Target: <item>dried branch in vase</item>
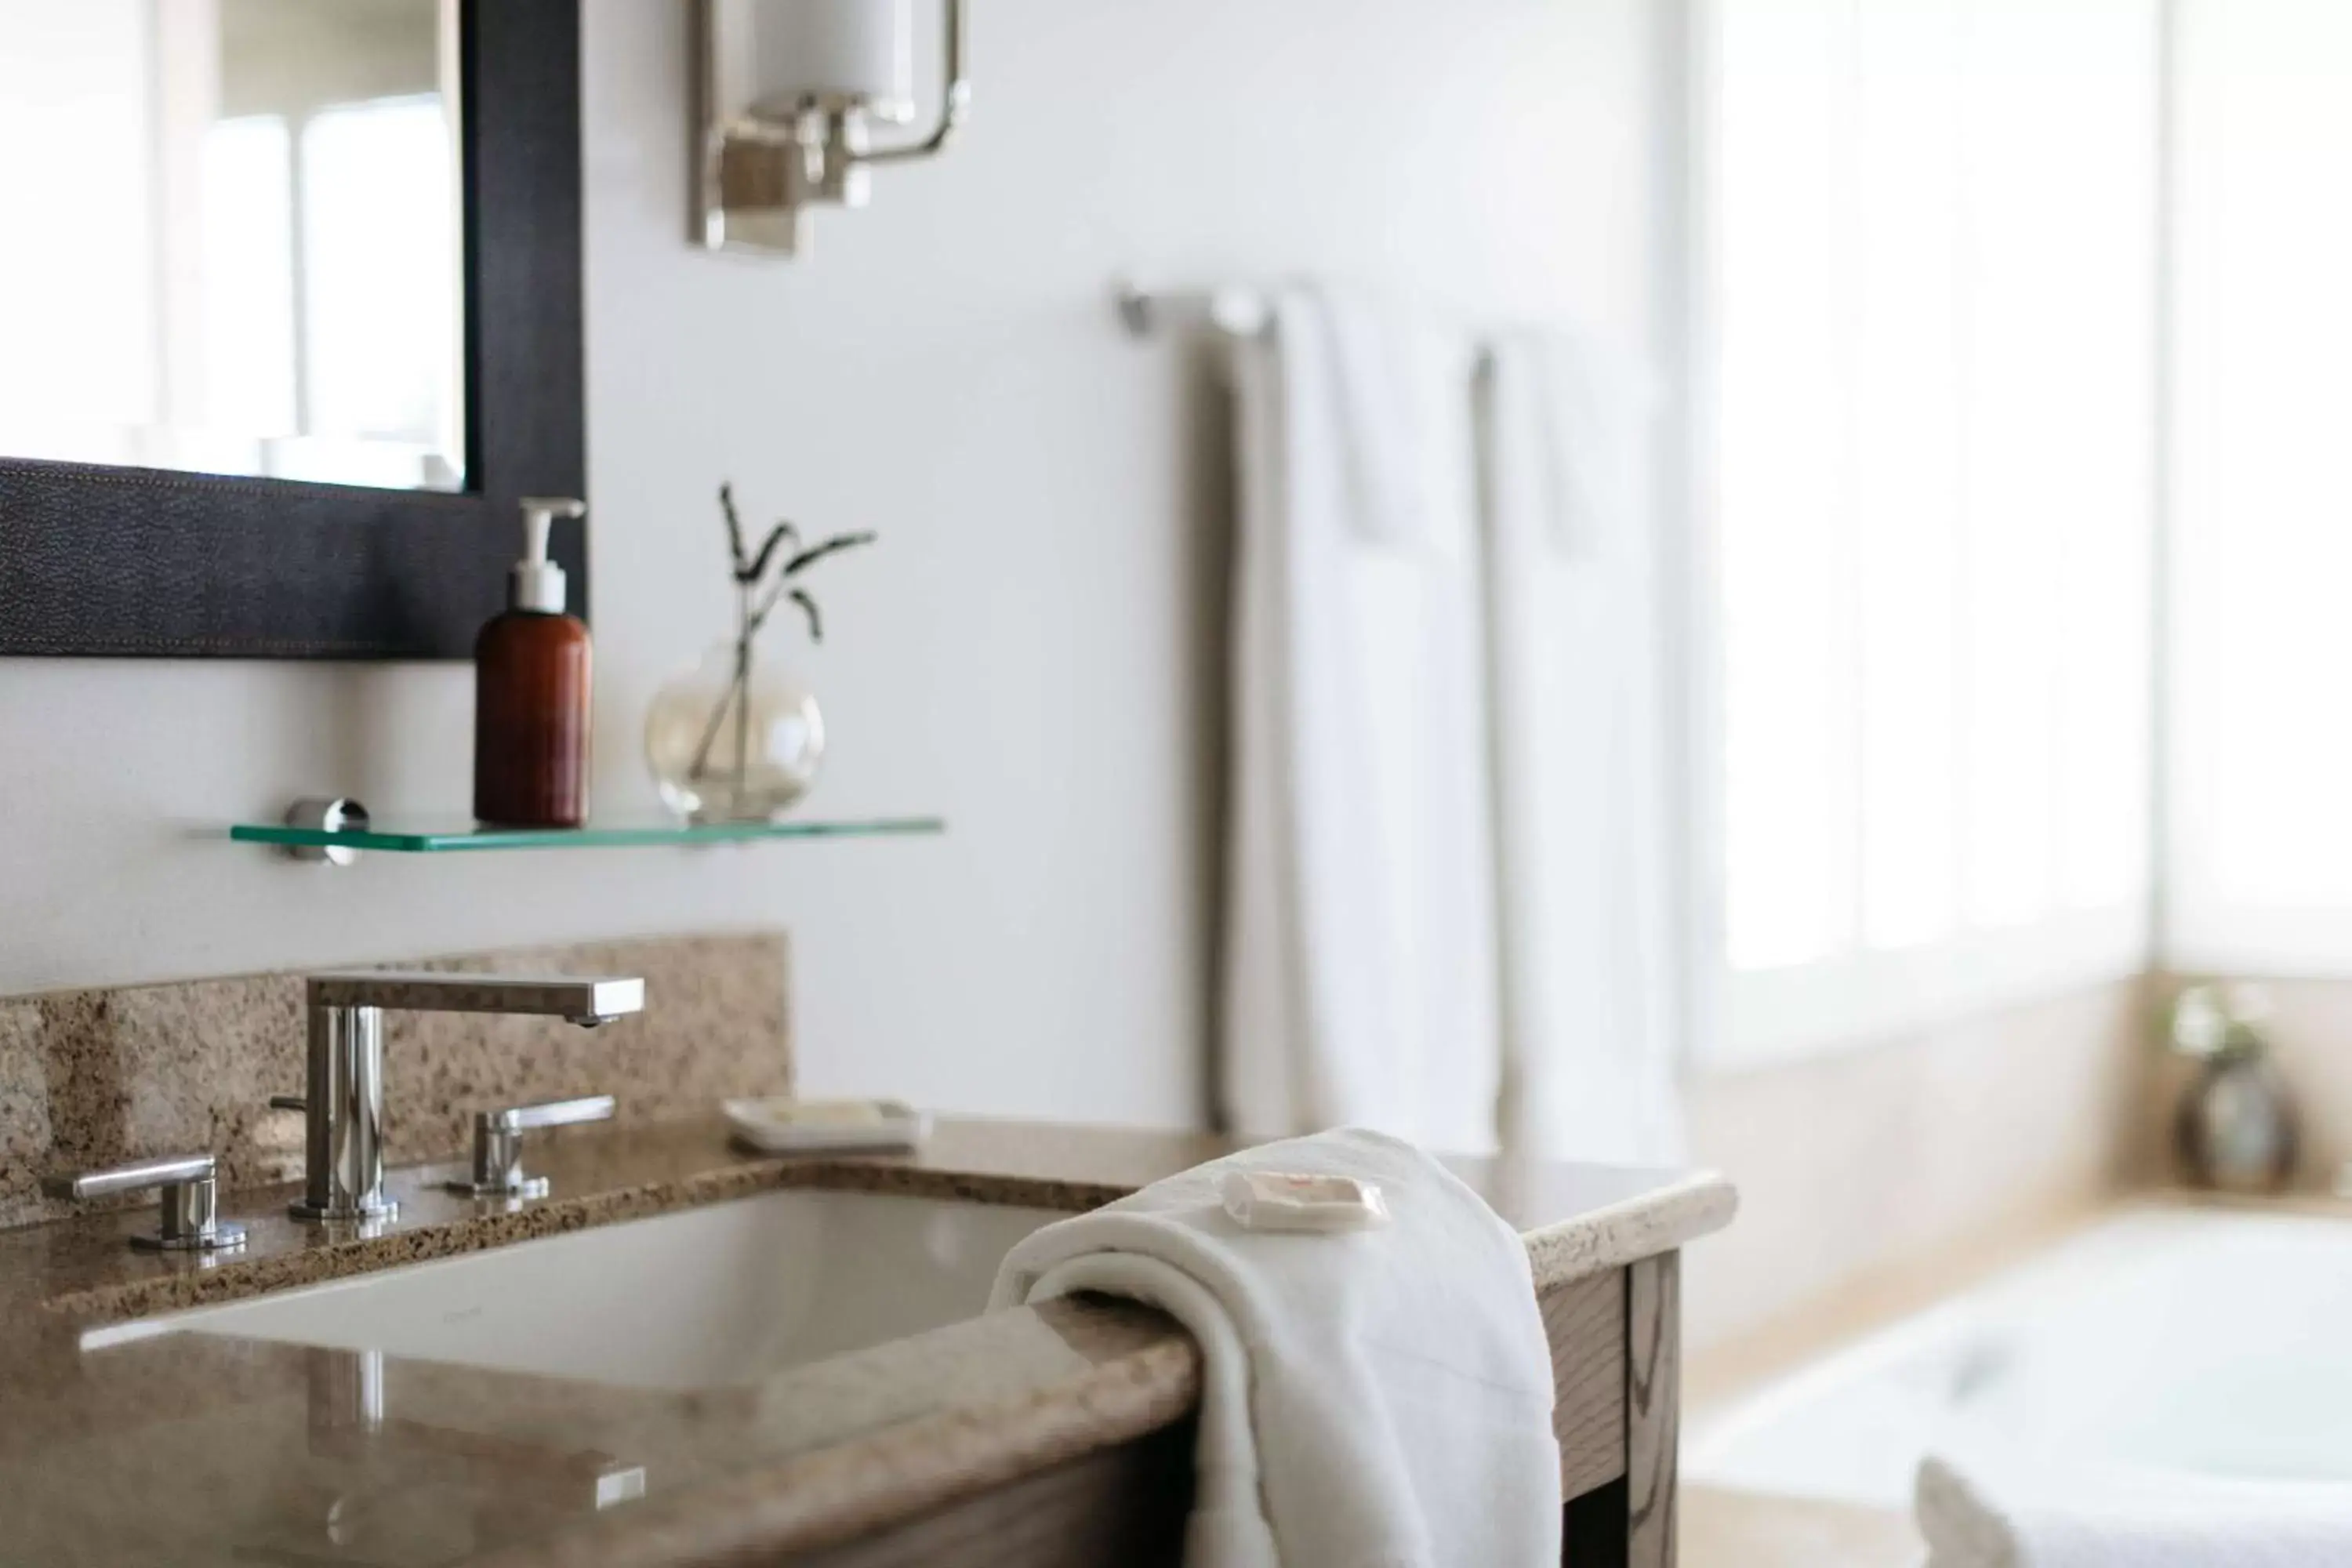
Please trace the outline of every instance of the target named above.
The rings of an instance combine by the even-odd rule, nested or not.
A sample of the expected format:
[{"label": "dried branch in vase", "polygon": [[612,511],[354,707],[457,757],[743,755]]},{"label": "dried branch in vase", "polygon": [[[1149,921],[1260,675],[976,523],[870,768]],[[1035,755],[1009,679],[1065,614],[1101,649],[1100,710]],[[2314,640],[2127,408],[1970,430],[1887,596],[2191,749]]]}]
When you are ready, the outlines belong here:
[{"label": "dried branch in vase", "polygon": [[[787,601],[799,610],[813,642],[823,642],[824,617],[803,578],[819,562],[876,542],[873,531],[849,531],[810,543],[793,521],[779,519],[753,548],[730,483],[718,492],[736,597],[736,633],[725,654],[727,668],[713,685],[697,682],[698,731],[681,771],[655,761],[656,775],[673,808],[697,818],[741,819],[772,815],[795,799],[812,779],[822,743],[822,723],[813,699],[794,691],[782,726],[801,736],[798,765],[781,765],[775,758],[753,755],[756,749],[775,744],[776,717],[756,715],[754,647],[773,611]],[[662,723],[648,721],[648,758],[671,748],[657,744],[654,735],[671,733]],[[671,745],[685,752],[681,735]]]}]

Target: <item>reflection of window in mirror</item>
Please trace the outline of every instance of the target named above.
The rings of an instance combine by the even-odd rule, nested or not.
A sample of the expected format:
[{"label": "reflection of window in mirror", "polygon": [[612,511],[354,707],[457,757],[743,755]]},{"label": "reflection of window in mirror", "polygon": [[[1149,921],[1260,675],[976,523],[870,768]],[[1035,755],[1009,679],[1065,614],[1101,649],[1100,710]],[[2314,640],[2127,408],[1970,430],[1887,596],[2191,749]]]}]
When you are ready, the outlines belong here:
[{"label": "reflection of window in mirror", "polygon": [[309,479],[400,489],[462,489],[465,476],[455,0],[0,0],[0,203],[14,213],[44,215],[0,251],[0,341],[11,345],[0,390],[0,455]]}]

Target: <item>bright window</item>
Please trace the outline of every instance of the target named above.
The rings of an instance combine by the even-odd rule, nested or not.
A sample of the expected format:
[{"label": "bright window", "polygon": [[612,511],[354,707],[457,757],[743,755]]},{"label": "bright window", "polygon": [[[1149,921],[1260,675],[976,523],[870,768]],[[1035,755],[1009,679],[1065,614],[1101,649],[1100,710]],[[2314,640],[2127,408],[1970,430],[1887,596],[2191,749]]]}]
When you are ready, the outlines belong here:
[{"label": "bright window", "polygon": [[1717,0],[1708,29],[1708,272],[1714,546],[1721,629],[1728,1048],[1736,1054],[1802,1047],[1903,1026],[2099,973],[2137,969],[2146,947],[2160,34],[2158,0]]},{"label": "bright window", "polygon": [[457,451],[461,439],[449,394],[457,382],[454,168],[447,111],[439,97],[362,102],[322,110],[306,121],[301,139],[309,385],[308,435],[392,439]]},{"label": "bright window", "polygon": [[2171,584],[2171,746],[2167,958],[2182,969],[2342,972],[2352,967],[2352,710],[2345,693],[2352,659],[2352,477],[2345,459],[2352,413],[2352,210],[2339,198],[2352,141],[2352,7],[2338,0],[2179,0],[2176,11]]},{"label": "bright window", "polygon": [[296,401],[295,332],[289,302],[295,296],[289,130],[285,120],[272,115],[222,120],[210,129],[204,144],[204,355],[206,419],[214,427],[244,435],[268,437],[296,433],[299,427]]}]

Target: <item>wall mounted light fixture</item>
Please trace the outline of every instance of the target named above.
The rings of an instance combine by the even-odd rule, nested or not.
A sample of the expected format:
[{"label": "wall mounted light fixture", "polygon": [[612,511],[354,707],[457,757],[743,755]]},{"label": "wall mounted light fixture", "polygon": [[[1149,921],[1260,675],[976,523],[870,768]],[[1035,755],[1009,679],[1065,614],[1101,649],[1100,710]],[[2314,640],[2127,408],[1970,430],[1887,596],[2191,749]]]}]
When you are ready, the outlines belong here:
[{"label": "wall mounted light fixture", "polygon": [[874,123],[904,124],[915,116],[909,0],[696,0],[695,108],[698,163],[694,236],[703,246],[795,256],[810,248],[814,207],[865,205],[874,166],[929,158],[945,148],[969,113],[971,90],[966,71],[965,0],[943,0],[946,35],[943,97],[933,129],[919,141],[879,147],[869,142]]}]

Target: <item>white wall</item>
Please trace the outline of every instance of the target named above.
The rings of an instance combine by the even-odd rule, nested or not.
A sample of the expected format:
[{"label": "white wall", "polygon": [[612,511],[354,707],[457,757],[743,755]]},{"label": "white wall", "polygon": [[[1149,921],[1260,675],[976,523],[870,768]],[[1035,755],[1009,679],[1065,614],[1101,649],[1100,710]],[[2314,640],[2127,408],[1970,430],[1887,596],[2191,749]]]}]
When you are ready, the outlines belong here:
[{"label": "white wall", "polygon": [[1122,340],[1105,303],[1111,275],[1130,267],[1181,281],[1330,268],[1421,291],[1466,315],[1565,315],[1633,336],[1646,310],[1648,11],[1643,0],[982,0],[975,25],[981,99],[971,139],[942,164],[884,174],[872,210],[827,221],[814,261],[708,258],[685,245],[684,6],[674,0],[585,0],[590,438],[599,652],[599,801],[607,814],[651,814],[635,731],[655,685],[719,629],[727,605],[712,489],[730,475],[754,514],[883,531],[880,549],[828,570],[832,637],[815,664],[836,751],[812,809],[829,814],[938,810],[952,821],[944,840],[422,859],[387,857],[331,873],[219,841],[216,824],[274,814],[296,793],[356,792],[385,816],[465,808],[470,684],[463,668],[0,662],[0,992],[331,963],[479,946],[770,923],[794,931],[803,1083],[816,1091],[891,1090],[950,1109],[1178,1123],[1199,1113],[1208,956],[1222,517],[1220,443],[1199,355]]}]

